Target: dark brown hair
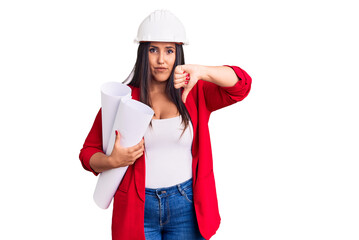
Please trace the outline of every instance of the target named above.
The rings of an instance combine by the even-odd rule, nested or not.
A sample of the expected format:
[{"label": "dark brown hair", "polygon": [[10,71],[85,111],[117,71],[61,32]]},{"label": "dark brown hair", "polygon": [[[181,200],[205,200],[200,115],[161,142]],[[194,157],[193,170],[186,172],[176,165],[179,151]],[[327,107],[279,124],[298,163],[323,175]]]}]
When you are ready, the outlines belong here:
[{"label": "dark brown hair", "polygon": [[[151,74],[149,64],[148,54],[149,50],[150,42],[144,42],[139,45],[137,54],[137,58],[134,69],[134,75],[131,81],[128,85],[136,87],[140,89],[140,101],[145,104],[151,107],[151,102],[149,96],[149,87],[151,79]],[[182,89],[178,89],[174,88],[174,71],[177,65],[181,65],[185,64],[184,57],[183,47],[179,44],[175,44],[176,48],[176,56],[173,68],[170,76],[167,82],[166,89],[166,93],[168,97],[176,106],[182,118],[182,123],[184,123],[185,127],[183,131],[187,128],[190,120],[189,114],[181,98],[182,94]]]}]

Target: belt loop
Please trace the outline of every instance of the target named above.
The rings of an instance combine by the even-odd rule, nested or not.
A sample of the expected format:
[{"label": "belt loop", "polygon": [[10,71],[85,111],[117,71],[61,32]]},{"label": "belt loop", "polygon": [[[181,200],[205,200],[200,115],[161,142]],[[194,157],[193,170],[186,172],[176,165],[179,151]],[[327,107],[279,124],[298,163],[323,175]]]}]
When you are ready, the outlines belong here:
[{"label": "belt loop", "polygon": [[159,192],[160,192],[159,189],[156,189],[155,192],[155,194],[160,201],[161,198]]},{"label": "belt loop", "polygon": [[184,196],[184,192],[181,186],[181,184],[178,184],[177,187],[178,189],[182,196],[183,194]]}]

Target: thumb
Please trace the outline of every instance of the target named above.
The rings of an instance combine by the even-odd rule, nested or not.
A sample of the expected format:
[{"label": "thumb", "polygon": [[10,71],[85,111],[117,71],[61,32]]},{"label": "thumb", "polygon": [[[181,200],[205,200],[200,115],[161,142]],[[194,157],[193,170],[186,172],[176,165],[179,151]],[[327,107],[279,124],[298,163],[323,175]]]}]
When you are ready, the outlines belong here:
[{"label": "thumb", "polygon": [[117,138],[114,140],[119,142],[121,138],[120,136],[120,132],[117,130],[115,130],[116,137]]},{"label": "thumb", "polygon": [[182,96],[182,100],[185,104],[186,102],[186,100],[190,90],[186,89],[184,89]]}]

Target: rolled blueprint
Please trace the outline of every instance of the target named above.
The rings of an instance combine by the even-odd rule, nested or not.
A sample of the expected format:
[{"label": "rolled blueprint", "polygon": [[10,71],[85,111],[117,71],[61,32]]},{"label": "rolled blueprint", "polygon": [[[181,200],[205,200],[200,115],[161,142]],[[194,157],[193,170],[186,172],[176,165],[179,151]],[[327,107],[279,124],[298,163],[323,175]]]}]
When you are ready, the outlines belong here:
[{"label": "rolled blueprint", "polygon": [[[115,135],[115,130],[119,131],[121,136],[120,141],[121,146],[126,147],[130,147],[135,145],[140,142],[145,133],[154,113],[150,107],[138,101],[131,99],[128,97],[123,97],[118,101],[121,103],[115,103],[118,105],[118,109],[115,113],[113,124],[109,134],[109,138],[105,152],[108,156],[112,152],[116,136]],[[99,207],[104,209],[108,208],[117,189],[128,167],[122,167],[102,172],[99,176],[94,195],[94,200]],[[103,123],[102,122],[104,128],[104,121]]]},{"label": "rolled blueprint", "polygon": [[111,133],[115,119],[116,113],[119,107],[120,101],[122,99],[131,99],[131,88],[128,86],[118,82],[108,82],[103,84],[101,88],[101,101],[102,111],[101,109],[102,115],[102,135],[103,149],[106,154],[107,152],[108,142],[110,138]]}]

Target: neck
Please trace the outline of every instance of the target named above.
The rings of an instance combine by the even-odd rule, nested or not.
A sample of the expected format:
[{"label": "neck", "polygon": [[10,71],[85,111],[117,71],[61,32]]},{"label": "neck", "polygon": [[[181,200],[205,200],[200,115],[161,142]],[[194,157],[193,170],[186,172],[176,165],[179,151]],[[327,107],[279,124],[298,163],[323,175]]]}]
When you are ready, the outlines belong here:
[{"label": "neck", "polygon": [[168,81],[162,82],[157,82],[159,81],[152,80],[150,86],[149,91],[150,89],[150,93],[165,93],[167,82]]}]

